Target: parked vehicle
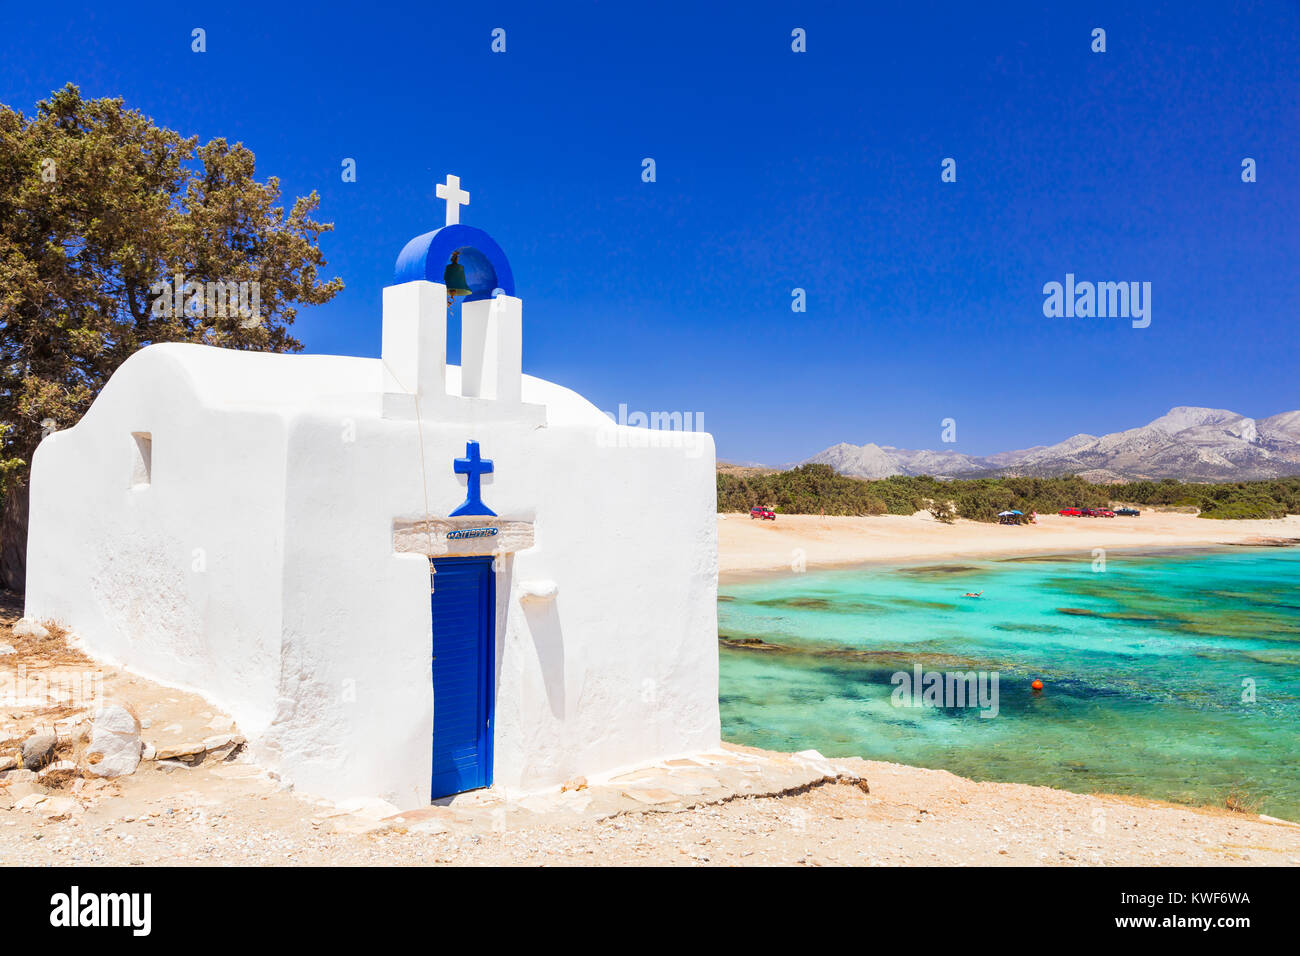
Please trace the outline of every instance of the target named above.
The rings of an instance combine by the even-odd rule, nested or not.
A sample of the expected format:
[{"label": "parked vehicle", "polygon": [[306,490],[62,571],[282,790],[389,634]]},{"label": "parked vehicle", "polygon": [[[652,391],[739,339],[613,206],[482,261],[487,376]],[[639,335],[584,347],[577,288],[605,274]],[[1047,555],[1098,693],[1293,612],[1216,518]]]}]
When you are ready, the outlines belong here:
[{"label": "parked vehicle", "polygon": [[1083,510],[1084,515],[1090,517],[1107,517],[1111,518],[1115,517],[1115,513],[1107,509],[1101,508],[1088,508]]},{"label": "parked vehicle", "polygon": [[1140,516],[1141,512],[1137,509],[1126,507],[1115,509],[1115,515],[1120,516],[1131,516],[1133,517]]},{"label": "parked vehicle", "polygon": [[1062,516],[1082,516],[1084,513],[1082,509],[1075,507],[1068,507],[1060,510],[1058,514]]},{"label": "parked vehicle", "polygon": [[751,519],[757,518],[761,520],[775,520],[775,513],[770,509],[762,507],[755,507],[750,510]]}]

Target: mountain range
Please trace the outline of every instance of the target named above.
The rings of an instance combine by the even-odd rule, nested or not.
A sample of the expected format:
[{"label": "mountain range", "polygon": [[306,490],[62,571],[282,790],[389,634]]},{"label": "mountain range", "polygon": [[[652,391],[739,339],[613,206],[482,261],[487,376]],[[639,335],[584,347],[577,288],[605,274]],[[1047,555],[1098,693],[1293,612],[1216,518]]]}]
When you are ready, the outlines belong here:
[{"label": "mountain range", "polygon": [[803,462],[827,464],[843,475],[874,479],[897,475],[929,474],[938,477],[971,477],[1004,475],[1051,476],[1076,474],[1095,482],[1171,478],[1189,481],[1236,481],[1265,479],[1300,474],[1300,411],[1285,412],[1257,420],[1228,410],[1179,406],[1146,425],[1104,435],[1077,434],[1056,444],[975,457],[955,451],[908,450],[871,443],[859,446],[843,442],[827,448]]}]

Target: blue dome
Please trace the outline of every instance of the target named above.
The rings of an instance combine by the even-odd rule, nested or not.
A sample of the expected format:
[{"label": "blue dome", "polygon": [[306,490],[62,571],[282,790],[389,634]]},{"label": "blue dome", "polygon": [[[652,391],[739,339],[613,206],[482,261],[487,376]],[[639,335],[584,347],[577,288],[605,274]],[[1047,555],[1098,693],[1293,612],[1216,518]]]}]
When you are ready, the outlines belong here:
[{"label": "blue dome", "polygon": [[455,223],[417,237],[409,241],[398,256],[395,271],[395,281],[402,283],[421,279],[442,284],[444,269],[454,253],[460,253],[458,261],[464,268],[471,293],[464,301],[491,298],[497,290],[513,296],[515,292],[512,271],[503,250],[485,231],[470,226]]}]

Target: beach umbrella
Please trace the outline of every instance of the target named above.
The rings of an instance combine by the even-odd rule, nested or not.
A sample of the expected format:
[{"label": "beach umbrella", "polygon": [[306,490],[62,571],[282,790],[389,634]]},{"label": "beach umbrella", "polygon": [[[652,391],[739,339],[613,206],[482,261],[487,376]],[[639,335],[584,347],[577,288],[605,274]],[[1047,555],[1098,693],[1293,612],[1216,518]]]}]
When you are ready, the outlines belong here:
[{"label": "beach umbrella", "polygon": [[1006,516],[1010,516],[1014,515],[1021,514],[1021,512],[1015,511],[1005,511],[998,513],[998,517]]},{"label": "beach umbrella", "polygon": [[1007,513],[1011,515],[1023,515],[1023,512],[1019,510],[1013,510]]}]

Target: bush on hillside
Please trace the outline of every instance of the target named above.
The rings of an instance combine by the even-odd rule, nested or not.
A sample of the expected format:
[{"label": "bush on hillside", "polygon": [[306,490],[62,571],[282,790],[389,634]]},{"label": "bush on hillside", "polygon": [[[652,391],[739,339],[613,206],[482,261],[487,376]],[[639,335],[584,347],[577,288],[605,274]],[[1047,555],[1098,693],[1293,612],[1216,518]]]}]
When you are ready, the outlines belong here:
[{"label": "bush on hillside", "polygon": [[1196,507],[1205,518],[1270,518],[1300,513],[1300,477],[1216,484],[1184,483],[1170,479],[1101,485],[1073,476],[1049,478],[1017,477],[942,480],[929,476],[894,476],[876,481],[838,475],[828,464],[808,464],[783,472],[744,476],[720,474],[716,478],[718,511],[745,512],[757,505],[768,505],[780,513],[842,515],[910,514],[927,509],[939,520],[952,520],[953,515],[977,521],[994,522],[1001,511],[1012,510],[1050,514],[1067,507],[1106,507],[1118,502],[1143,507]]}]

